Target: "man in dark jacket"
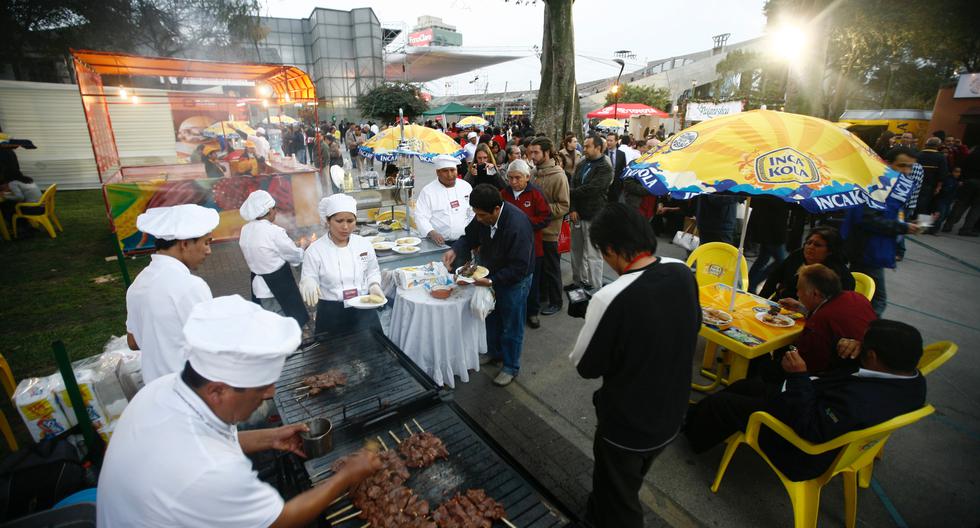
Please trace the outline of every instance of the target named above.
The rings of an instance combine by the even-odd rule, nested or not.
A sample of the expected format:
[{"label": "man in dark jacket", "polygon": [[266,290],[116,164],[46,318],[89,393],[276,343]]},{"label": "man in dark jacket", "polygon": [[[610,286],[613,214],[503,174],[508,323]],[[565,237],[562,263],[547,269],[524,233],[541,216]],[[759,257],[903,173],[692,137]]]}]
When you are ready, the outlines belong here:
[{"label": "man in dark jacket", "polygon": [[711,242],[723,242],[734,246],[738,203],[740,199],[734,196],[729,196],[709,194],[705,194],[697,197],[696,214],[698,231],[701,245]]},{"label": "man in dark jacket", "polygon": [[924,149],[918,153],[917,161],[923,168],[923,178],[917,204],[916,214],[931,214],[936,211],[941,186],[946,182],[949,173],[945,153],[938,151],[943,142],[937,137],[931,137],[926,140]]},{"label": "man in dark jacket", "polygon": [[477,286],[493,287],[496,299],[494,309],[486,319],[487,353],[480,364],[502,361],[503,367],[493,382],[500,387],[509,384],[519,372],[528,294],[534,269],[534,235],[531,223],[527,216],[512,204],[504,203],[499,191],[490,184],[479,184],[470,193],[469,201],[475,215],[463,234],[441,258],[448,269],[459,254],[467,261],[473,249],[479,248],[480,263],[489,269],[488,277],[475,280]]},{"label": "man in dark jacket", "polygon": [[603,260],[601,255],[591,244],[589,233],[592,219],[606,203],[606,197],[613,175],[613,169],[604,155],[605,143],[602,137],[596,135],[586,139],[584,144],[585,158],[580,162],[571,182],[570,191],[570,210],[572,254],[571,258],[572,264],[573,286],[582,286],[589,289],[602,287]]},{"label": "man in dark jacket", "polygon": [[[789,373],[784,383],[770,387],[756,379],[740,380],[723,391],[707,396],[689,411],[684,431],[696,453],[706,451],[737,431],[744,430],[751,414],[756,411],[767,411],[790,427],[802,438],[815,444],[829,441],[849,432],[870,427],[921,408],[925,403],[926,381],[916,368],[922,353],[922,338],[918,330],[908,324],[889,320],[876,320],[870,324],[860,346],[860,368],[855,372],[846,371],[810,378],[806,364],[794,350],[788,351],[782,361],[783,369]],[[760,432],[760,445],[773,464],[792,481],[801,481],[815,478],[827,470],[840,450],[835,450],[819,455],[807,455],[764,426]]]},{"label": "man in dark jacket", "polygon": [[609,187],[607,197],[608,202],[613,203],[618,202],[623,190],[622,176],[627,164],[626,154],[619,149],[619,136],[613,132],[606,135],[605,156],[613,168],[612,180]]},{"label": "man in dark jacket", "polygon": [[980,235],[976,230],[980,219],[980,148],[975,147],[963,160],[961,183],[957,192],[956,201],[951,213],[942,227],[942,232],[951,232],[953,228],[959,221],[963,214],[967,212],[966,219],[958,233],[959,235],[975,237]]}]

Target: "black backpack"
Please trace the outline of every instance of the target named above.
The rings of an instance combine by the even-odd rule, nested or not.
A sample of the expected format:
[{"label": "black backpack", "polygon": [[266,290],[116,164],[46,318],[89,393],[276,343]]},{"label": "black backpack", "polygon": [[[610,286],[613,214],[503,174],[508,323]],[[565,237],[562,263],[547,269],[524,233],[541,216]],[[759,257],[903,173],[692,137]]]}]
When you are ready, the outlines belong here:
[{"label": "black backpack", "polygon": [[87,487],[94,487],[96,483],[94,475],[82,462],[75,447],[68,442],[67,436],[74,431],[70,430],[63,434],[23,448],[5,457],[0,463],[0,521],[13,519],[50,508],[62,499]]}]

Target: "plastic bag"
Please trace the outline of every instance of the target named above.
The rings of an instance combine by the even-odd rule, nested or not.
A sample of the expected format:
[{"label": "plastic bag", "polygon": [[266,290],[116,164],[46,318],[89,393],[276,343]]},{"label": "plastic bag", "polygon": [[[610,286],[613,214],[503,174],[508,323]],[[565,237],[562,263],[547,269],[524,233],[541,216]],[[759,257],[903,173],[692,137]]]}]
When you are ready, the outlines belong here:
[{"label": "plastic bag", "polygon": [[70,425],[65,413],[57,400],[56,394],[52,388],[53,382],[51,376],[43,378],[27,378],[20,381],[16,388],[12,397],[13,402],[34,440],[38,442],[46,438],[56,436],[67,430]]},{"label": "plastic bag", "polygon": [[492,288],[484,287],[474,287],[475,289],[473,296],[470,303],[470,308],[473,314],[481,320],[485,320],[491,311],[492,312],[495,306],[495,297]]}]

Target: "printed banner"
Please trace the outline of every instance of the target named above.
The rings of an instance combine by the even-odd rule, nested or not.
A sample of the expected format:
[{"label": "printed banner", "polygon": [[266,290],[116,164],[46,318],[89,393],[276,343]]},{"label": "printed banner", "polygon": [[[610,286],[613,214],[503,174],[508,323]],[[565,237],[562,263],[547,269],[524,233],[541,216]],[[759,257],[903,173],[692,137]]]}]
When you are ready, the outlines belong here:
[{"label": "printed banner", "polygon": [[213,142],[214,138],[208,137],[204,132],[209,126],[222,120],[239,121],[247,121],[248,116],[244,107],[236,107],[234,103],[223,99],[203,98],[192,98],[180,93],[171,93],[168,97],[171,109],[175,134],[176,153],[178,161],[182,163],[199,162],[199,160],[193,159],[195,152],[209,142]]},{"label": "printed banner", "polygon": [[696,122],[708,120],[717,117],[731,115],[739,113],[743,111],[743,101],[732,101],[723,103],[704,103],[692,102],[688,103],[685,116],[685,120],[689,122]]},{"label": "printed banner", "polygon": [[119,168],[120,164],[118,151],[111,127],[108,109],[100,75],[91,70],[78,60],[74,59],[76,75],[92,146],[95,161],[100,181],[104,181]]}]

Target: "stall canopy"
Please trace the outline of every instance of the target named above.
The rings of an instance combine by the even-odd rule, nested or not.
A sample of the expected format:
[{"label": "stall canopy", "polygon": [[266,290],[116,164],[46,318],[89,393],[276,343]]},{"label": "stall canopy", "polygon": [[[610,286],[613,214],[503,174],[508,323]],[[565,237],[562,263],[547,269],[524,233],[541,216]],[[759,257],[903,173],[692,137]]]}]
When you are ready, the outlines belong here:
[{"label": "stall canopy", "polygon": [[121,53],[85,50],[71,50],[73,57],[92,72],[101,75],[142,76],[155,76],[212,79],[229,79],[253,81],[258,85],[266,84],[272,88],[272,96],[277,103],[316,101],[314,84],[305,72],[296,67],[274,64],[236,63],[157,57],[148,57]]},{"label": "stall canopy", "polygon": [[453,102],[434,108],[422,113],[423,116],[452,115],[482,115],[483,111]]},{"label": "stall canopy", "polygon": [[609,118],[614,119],[624,119],[634,117],[648,116],[662,118],[668,118],[668,114],[656,108],[637,103],[620,103],[617,105],[611,105],[589,113],[586,117],[590,119],[596,118],[599,119]]}]

